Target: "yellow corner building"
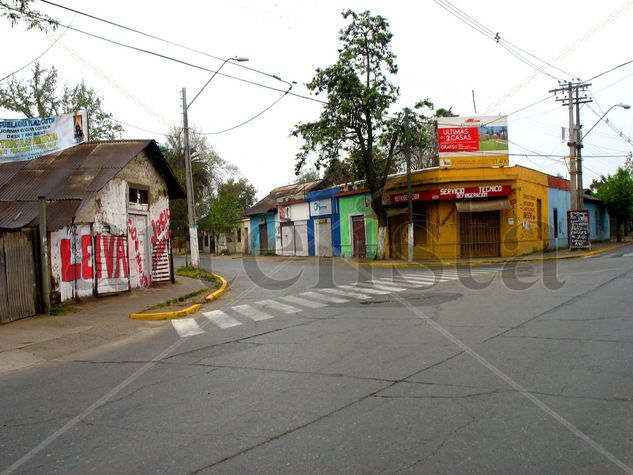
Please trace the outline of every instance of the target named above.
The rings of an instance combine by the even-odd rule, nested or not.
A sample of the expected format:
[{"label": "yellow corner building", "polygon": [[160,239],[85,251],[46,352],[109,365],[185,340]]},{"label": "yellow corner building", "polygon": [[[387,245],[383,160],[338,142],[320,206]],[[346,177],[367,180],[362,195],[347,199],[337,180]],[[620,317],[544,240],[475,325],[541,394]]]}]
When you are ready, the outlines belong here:
[{"label": "yellow corner building", "polygon": [[[521,166],[508,167],[450,168],[433,168],[412,172],[413,193],[414,245],[414,259],[432,258],[443,259],[481,257],[508,257],[521,255],[541,250],[557,242],[559,230],[566,227],[566,217],[569,206],[569,181]],[[407,175],[403,174],[391,177],[386,185],[383,201],[388,211],[388,258],[406,258],[408,226]]]}]

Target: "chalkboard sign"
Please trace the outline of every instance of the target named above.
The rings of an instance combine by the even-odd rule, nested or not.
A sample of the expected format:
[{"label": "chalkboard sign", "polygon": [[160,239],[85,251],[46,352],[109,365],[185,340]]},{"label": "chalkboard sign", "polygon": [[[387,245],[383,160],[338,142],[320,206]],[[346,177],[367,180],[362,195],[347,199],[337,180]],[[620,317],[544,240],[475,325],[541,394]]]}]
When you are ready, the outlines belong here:
[{"label": "chalkboard sign", "polygon": [[590,249],[590,241],[589,210],[578,210],[576,211],[568,211],[568,225],[570,249]]}]

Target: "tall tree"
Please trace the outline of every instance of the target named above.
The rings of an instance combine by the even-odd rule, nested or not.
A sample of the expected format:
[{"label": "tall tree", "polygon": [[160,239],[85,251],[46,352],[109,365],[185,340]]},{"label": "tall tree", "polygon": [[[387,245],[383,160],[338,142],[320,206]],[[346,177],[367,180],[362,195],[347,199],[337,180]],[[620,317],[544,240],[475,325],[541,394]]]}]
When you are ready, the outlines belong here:
[{"label": "tall tree", "polygon": [[255,200],[256,190],[254,186],[245,178],[234,179],[230,177],[227,181],[220,183],[208,204],[209,206],[208,211],[200,223],[201,227],[206,230],[210,231],[216,241],[219,234],[223,232],[228,232],[235,229],[237,220],[242,217],[246,209],[253,205]]},{"label": "tall tree", "polygon": [[28,118],[43,117],[85,109],[88,115],[89,136],[90,140],[110,140],[118,138],[124,130],[121,124],[115,121],[113,115],[105,111],[102,103],[102,99],[94,89],[82,82],[74,86],[65,85],[61,94],[59,93],[58,72],[54,65],[49,69],[43,68],[37,61],[33,67],[30,79],[25,80],[12,77],[7,81],[6,86],[0,87],[0,107],[20,113]]},{"label": "tall tree", "polygon": [[0,16],[6,18],[11,22],[11,26],[15,26],[16,24],[21,22],[25,23],[28,29],[35,28],[45,32],[50,28],[54,30],[58,25],[58,21],[31,8],[31,4],[34,0],[0,0]]},{"label": "tall tree", "polygon": [[[407,128],[404,123],[405,111],[394,112],[390,111],[399,97],[399,89],[390,80],[397,73],[396,56],[391,50],[392,35],[387,20],[381,16],[372,16],[370,12],[358,13],[348,10],[342,13],[343,18],[350,21],[340,32],[340,47],[337,63],[322,69],[317,69],[314,77],[307,87],[318,95],[325,94],[327,98],[319,119],[315,121],[296,125],[292,132],[293,136],[303,138],[303,144],[297,156],[296,171],[300,170],[305,163],[315,154],[316,167],[327,167],[333,161],[350,161],[357,179],[364,179],[371,194],[372,209],[376,214],[378,222],[378,243],[377,258],[384,259],[387,218],[386,210],[382,202],[382,193],[389,173],[394,170],[394,159],[405,144],[405,129],[410,131],[406,136],[409,146],[416,147],[424,136],[421,132],[426,119],[420,112],[409,111]],[[429,100],[417,102],[415,109],[419,111],[433,107]]]},{"label": "tall tree", "polygon": [[620,167],[614,175],[601,176],[600,181],[592,183],[592,188],[596,189],[596,196],[604,201],[610,216],[616,219],[616,232],[617,242],[622,242],[622,225],[633,219],[633,179],[630,172],[624,168]]},{"label": "tall tree", "polygon": [[[214,192],[220,184],[230,177],[237,174],[237,168],[222,159],[208,142],[205,136],[192,129],[190,133],[190,146],[196,215],[198,222],[203,222],[210,211],[210,202],[213,197]],[[184,139],[181,128],[172,127],[167,136],[162,150],[180,183],[185,187]],[[170,205],[172,231],[176,237],[184,237],[188,234],[187,221],[187,207],[186,200],[177,200]]]}]

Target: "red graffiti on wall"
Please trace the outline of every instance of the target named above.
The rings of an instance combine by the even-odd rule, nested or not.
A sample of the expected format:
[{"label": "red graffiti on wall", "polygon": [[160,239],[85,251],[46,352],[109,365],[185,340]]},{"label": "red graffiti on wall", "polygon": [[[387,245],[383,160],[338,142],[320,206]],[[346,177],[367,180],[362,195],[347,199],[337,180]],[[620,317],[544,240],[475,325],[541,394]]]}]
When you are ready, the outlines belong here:
[{"label": "red graffiti on wall", "polygon": [[92,239],[90,235],[83,235],[81,238],[81,252],[80,256],[81,262],[77,262],[78,252],[75,252],[76,259],[72,259],[71,243],[70,239],[62,239],[60,242],[60,252],[62,264],[61,271],[63,282],[70,282],[79,279],[92,279]]},{"label": "red graffiti on wall", "polygon": [[128,218],[128,230],[129,236],[132,241],[134,248],[134,258],[137,264],[139,277],[139,284],[144,287],[149,286],[149,278],[145,273],[143,267],[143,258],[141,250],[141,246],[140,237],[138,231],[131,218]]},{"label": "red graffiti on wall", "polygon": [[[124,236],[96,235],[94,249],[96,264],[96,277],[100,280],[103,276],[102,255],[105,259],[105,267],[107,274],[107,278],[128,278],[127,260]],[[60,246],[62,282],[70,282],[80,279],[93,279],[92,253],[93,248],[91,235],[81,235],[81,252],[75,248],[74,259],[70,239],[60,239]]]},{"label": "red graffiti on wall", "polygon": [[152,245],[155,251],[152,258],[152,268],[155,269],[160,261],[167,251],[168,239],[170,238],[171,234],[169,227],[170,221],[170,210],[167,208],[161,212],[157,220],[152,220],[152,227],[153,233],[151,239]]}]

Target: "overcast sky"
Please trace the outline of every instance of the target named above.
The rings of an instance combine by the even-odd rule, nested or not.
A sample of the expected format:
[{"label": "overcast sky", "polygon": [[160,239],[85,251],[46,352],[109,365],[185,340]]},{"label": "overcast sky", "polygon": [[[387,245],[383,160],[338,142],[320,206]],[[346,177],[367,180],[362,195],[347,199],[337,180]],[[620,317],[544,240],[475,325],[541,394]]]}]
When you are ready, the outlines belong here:
[{"label": "overcast sky", "polygon": [[[241,56],[251,59],[245,65],[268,75],[227,64],[221,72],[260,84],[256,85],[217,75],[189,110],[189,124],[208,134],[231,128],[258,114],[282,96],[287,85],[270,76],[297,82],[292,92],[309,96],[304,84],[312,78],[317,67],[326,67],[336,61],[339,30],[346,24],[341,15],[342,9],[367,10],[389,19],[399,70],[394,82],[402,88],[400,106],[412,105],[417,99],[428,98],[438,107],[450,108],[462,115],[485,115],[508,114],[511,163],[569,176],[563,158],[567,149],[561,138],[561,127],[567,126],[567,110],[552,98],[544,100],[560,81],[575,78],[586,80],[633,59],[630,30],[633,23],[633,0],[508,2],[493,0],[483,2],[451,1],[456,6],[506,41],[524,51],[520,55],[540,65],[530,54],[553,65],[540,74],[498,44],[464,23],[433,1],[347,1],[250,0],[173,2],[161,0],[95,1],[59,0],[60,4],[164,38],[208,54],[204,55],[131,33],[37,1],[33,6],[79,29],[213,70],[223,64],[218,58]],[[73,84],[83,79],[103,95],[105,108],[125,125],[124,138],[154,138],[160,143],[169,126],[182,124],[181,89],[185,86],[190,101],[211,75],[207,71],[132,50],[62,28],[48,35],[19,25],[13,28],[3,19],[0,29],[2,49],[1,78],[33,60],[55,41],[55,45],[39,60],[45,66],[56,65],[62,82]],[[257,187],[259,196],[294,179],[294,158],[301,142],[288,136],[294,124],[318,118],[320,103],[287,94],[267,112],[245,125],[228,132],[208,136],[209,143]],[[613,173],[633,148],[626,139],[633,138],[633,110],[614,109],[608,114],[613,130],[603,121],[586,137],[584,152],[585,186],[600,174]],[[593,79],[590,93],[595,102],[581,109],[581,119],[586,132],[612,104],[633,102],[633,63]],[[15,113],[0,109],[0,118],[17,118]],[[515,112],[541,100],[537,105]]]}]

